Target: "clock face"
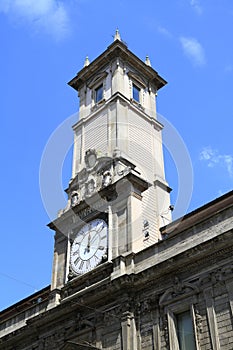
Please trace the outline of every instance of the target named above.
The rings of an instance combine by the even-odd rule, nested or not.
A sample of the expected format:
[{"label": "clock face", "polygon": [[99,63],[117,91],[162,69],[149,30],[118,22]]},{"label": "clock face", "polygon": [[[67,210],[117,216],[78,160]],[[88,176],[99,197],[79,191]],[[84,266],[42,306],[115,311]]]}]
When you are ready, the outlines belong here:
[{"label": "clock face", "polygon": [[107,252],[108,234],[107,224],[104,220],[100,219],[96,219],[83,226],[77,234],[75,238],[71,247],[71,256],[70,261],[72,270],[77,274],[82,274],[87,272],[91,270],[97,266],[101,262],[102,258]]}]

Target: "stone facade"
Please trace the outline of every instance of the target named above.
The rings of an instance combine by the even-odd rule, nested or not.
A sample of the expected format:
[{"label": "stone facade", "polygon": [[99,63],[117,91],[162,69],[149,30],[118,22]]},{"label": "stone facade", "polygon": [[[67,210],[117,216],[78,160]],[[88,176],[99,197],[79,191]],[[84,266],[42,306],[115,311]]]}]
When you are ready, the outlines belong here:
[{"label": "stone facade", "polygon": [[[60,211],[59,216],[48,226],[56,232],[52,281],[51,285],[5,310],[0,313],[0,350],[71,350],[76,349],[135,350],[212,350],[233,350],[233,344],[233,192],[228,193],[176,221],[170,222],[169,188],[165,180],[162,152],[161,125],[156,119],[155,94],[166,82],[150,67],[148,57],[145,64],[131,53],[121,41],[117,33],[113,44],[91,64],[86,60],[85,66],[69,84],[79,92],[80,102],[80,120],[74,127],[75,140],[74,147],[73,176],[66,191],[68,196],[67,207]],[[91,266],[91,259],[95,259],[98,250],[104,250],[99,233],[102,229],[99,224],[104,221],[108,229],[108,250],[101,255],[101,261],[85,273],[76,273],[70,263],[73,246],[77,264]],[[149,133],[150,143],[144,142],[144,127],[136,135],[137,143],[133,142],[133,131],[143,122],[154,131]],[[147,152],[152,152],[152,160],[142,160],[137,144],[145,145]],[[182,335],[191,339],[192,349],[181,338],[181,325],[185,330]],[[168,225],[162,227],[159,218],[166,211]],[[103,147],[99,154],[95,136],[101,138]],[[151,163],[152,173],[139,171]],[[82,231],[85,223],[90,225],[92,231]],[[81,260],[81,239],[83,243],[83,256]]]},{"label": "stone facade", "polygon": [[[135,254],[131,253],[124,254],[99,266],[91,272],[72,280],[59,290],[50,292],[46,289],[39,295],[32,296],[30,300],[25,300],[1,313],[1,332],[0,349],[8,350],[17,349],[27,350],[32,349],[122,349],[143,349],[152,350],[179,349],[175,321],[176,315],[186,310],[191,312],[195,337],[196,349],[233,349],[233,259],[232,255],[233,247],[232,233],[233,227],[233,191],[187,215],[179,222],[174,222],[161,229],[163,240]],[[50,307],[56,295],[60,297],[56,306]],[[39,306],[40,314],[35,312]]]}]

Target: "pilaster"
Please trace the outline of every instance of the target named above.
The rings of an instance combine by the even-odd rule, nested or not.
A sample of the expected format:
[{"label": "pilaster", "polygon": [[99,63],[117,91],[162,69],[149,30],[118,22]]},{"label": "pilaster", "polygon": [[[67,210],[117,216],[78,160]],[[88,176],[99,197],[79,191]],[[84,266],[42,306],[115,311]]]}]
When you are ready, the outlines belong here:
[{"label": "pilaster", "polygon": [[152,315],[153,323],[152,327],[153,341],[153,349],[156,350],[160,350],[161,348],[161,337],[159,321],[159,311],[157,307],[156,309],[152,311]]},{"label": "pilaster", "polygon": [[218,333],[217,323],[216,319],[216,315],[214,307],[213,291],[211,287],[204,290],[204,296],[206,304],[207,312],[207,316],[210,334],[211,342],[213,350],[220,350],[220,345]]},{"label": "pilaster", "polygon": [[137,350],[137,337],[136,328],[134,314],[128,311],[123,313],[121,320],[122,340],[122,350]]}]

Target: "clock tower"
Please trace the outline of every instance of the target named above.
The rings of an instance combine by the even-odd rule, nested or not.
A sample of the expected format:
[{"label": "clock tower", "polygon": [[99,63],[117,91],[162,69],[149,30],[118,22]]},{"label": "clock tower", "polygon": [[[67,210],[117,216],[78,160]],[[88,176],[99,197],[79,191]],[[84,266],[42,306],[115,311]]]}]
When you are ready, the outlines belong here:
[{"label": "clock tower", "polygon": [[68,84],[77,91],[79,99],[79,119],[73,127],[74,137],[72,177],[66,190],[68,197],[67,206],[48,227],[56,231],[52,283],[52,290],[64,287],[66,283],[77,278],[83,278],[90,273],[95,274],[110,266],[112,279],[124,273],[120,257],[135,254],[160,240],[160,227],[171,222],[170,197],[170,189],[165,179],[162,143],[162,124],[157,120],[156,107],[157,91],[167,83],[151,66],[148,56],[144,63],[129,50],[116,31],[113,43],[91,63],[87,57],[84,66]]},{"label": "clock tower", "polygon": [[0,350],[6,350],[143,350],[168,350],[233,349],[233,329],[232,325],[233,309],[233,191],[226,194],[170,223],[171,206],[169,200],[170,189],[165,181],[162,150],[161,123],[157,120],[155,95],[166,83],[150,65],[148,57],[144,63],[129,50],[116,31],[114,42],[91,63],[86,59],[84,67],[68,84],[78,92],[80,103],[79,119],[74,126],[73,173],[66,190],[68,198],[66,208],[60,210],[59,215],[49,226],[55,233],[55,244],[52,279],[53,283],[0,313]]}]

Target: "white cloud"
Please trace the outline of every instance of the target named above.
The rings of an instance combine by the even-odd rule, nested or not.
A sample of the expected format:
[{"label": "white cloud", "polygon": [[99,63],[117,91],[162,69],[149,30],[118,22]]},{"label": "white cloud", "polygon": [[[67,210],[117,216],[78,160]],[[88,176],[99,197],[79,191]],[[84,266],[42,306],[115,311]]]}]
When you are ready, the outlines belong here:
[{"label": "white cloud", "polygon": [[165,27],[161,26],[158,26],[158,32],[167,37],[172,37],[172,35],[169,31],[169,29],[168,31]]},{"label": "white cloud", "polygon": [[232,177],[233,177],[233,156],[231,155],[225,155],[219,154],[219,152],[218,151],[213,149],[210,147],[205,147],[200,153],[200,160],[202,161],[206,161],[208,167],[214,167],[219,165],[220,166],[224,167],[227,171],[229,176]]},{"label": "white cloud", "polygon": [[205,55],[203,47],[201,45],[198,40],[194,38],[180,37],[180,41],[184,52],[187,57],[191,60],[194,65],[202,66],[203,65],[206,63]]},{"label": "white cloud", "polygon": [[61,1],[51,0],[1,0],[0,5],[0,11],[13,18],[15,21],[24,23],[29,25],[36,31],[43,31],[53,36],[57,39],[60,39],[67,35],[69,31],[69,20],[67,12],[64,5]]},{"label": "white cloud", "polygon": [[203,13],[203,10],[200,4],[199,0],[190,0],[190,4],[191,6],[199,16],[200,15]]}]

